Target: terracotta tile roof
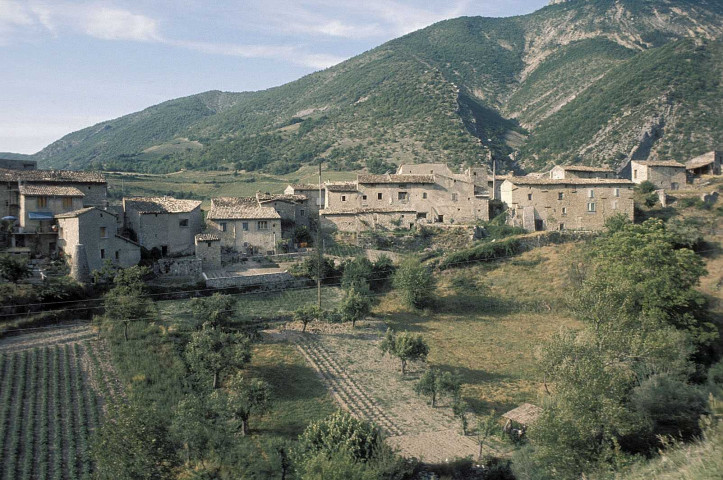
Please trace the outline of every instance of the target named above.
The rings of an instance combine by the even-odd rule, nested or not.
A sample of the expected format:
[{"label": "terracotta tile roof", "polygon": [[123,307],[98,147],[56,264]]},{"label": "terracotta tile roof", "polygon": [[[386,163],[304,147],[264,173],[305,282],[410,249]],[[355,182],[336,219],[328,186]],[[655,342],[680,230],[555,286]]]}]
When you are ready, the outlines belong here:
[{"label": "terracotta tile roof", "polygon": [[515,185],[599,185],[634,185],[632,181],[624,179],[599,179],[575,178],[563,179],[537,178],[524,176],[522,177],[510,177],[505,180]]},{"label": "terracotta tile roof", "polygon": [[295,194],[257,194],[257,200],[261,203],[275,201],[284,201],[293,203],[307,201],[308,199],[307,195]]},{"label": "terracotta tile roof", "polygon": [[698,168],[709,165],[715,162],[716,151],[712,151],[702,155],[694,158],[688,161],[685,165],[687,169],[693,169]]},{"label": "terracotta tile roof", "polygon": [[58,170],[24,170],[0,169],[0,180],[7,181],[41,182],[48,183],[68,182],[83,183],[98,183],[103,184],[107,182],[103,174],[97,172]]},{"label": "terracotta tile roof", "polygon": [[103,213],[106,213],[114,217],[118,217],[118,214],[114,213],[110,211],[101,209],[97,207],[86,207],[77,210],[63,213],[54,215],[56,219],[63,218],[74,218],[89,212],[93,210],[98,210]]},{"label": "terracotta tile roof", "polygon": [[94,207],[85,207],[87,208],[83,208],[73,211],[72,211],[54,215],[56,219],[73,218],[77,217],[90,211],[96,208]]},{"label": "terracotta tile roof", "polygon": [[588,172],[611,173],[615,173],[612,169],[604,167],[597,167],[577,165],[562,165],[561,168],[566,171],[571,171]]},{"label": "terracotta tile roof", "polygon": [[402,174],[373,175],[363,174],[357,175],[357,182],[360,184],[378,184],[401,183],[407,183],[426,184],[435,183],[434,175]]},{"label": "terracotta tile roof", "polygon": [[342,182],[338,183],[326,183],[325,188],[330,192],[354,192],[358,191],[357,184],[353,182]]},{"label": "terracotta tile roof", "polygon": [[202,202],[197,200],[176,199],[172,197],[131,197],[129,198],[123,198],[123,203],[126,210],[131,209],[143,214],[162,213],[188,213],[199,207]]},{"label": "terracotta tile roof", "polygon": [[19,190],[20,194],[26,196],[54,196],[77,197],[82,197],[86,196],[78,188],[70,186],[46,185],[41,185],[31,184],[29,185],[20,185]]},{"label": "terracotta tile roof", "polygon": [[211,233],[201,233],[203,234],[199,234],[195,235],[195,239],[198,243],[199,242],[220,241],[221,238],[220,235]]},{"label": "terracotta tile roof", "polygon": [[255,197],[220,197],[212,199],[212,206],[207,216],[208,219],[215,220],[233,220],[256,219],[280,219],[280,216],[273,207],[260,206]]},{"label": "terracotta tile roof", "polygon": [[[304,191],[308,191],[310,190],[317,191],[320,189],[319,188],[318,184],[314,185],[315,184],[292,184],[290,186],[295,190]],[[323,184],[322,186],[322,190],[324,188]]]},{"label": "terracotta tile roof", "polygon": [[632,162],[642,165],[652,167],[668,167],[685,168],[685,165],[680,163],[676,161],[665,161],[657,160],[645,161],[641,161],[633,160]]},{"label": "terracotta tile roof", "polygon": [[335,209],[331,208],[322,210],[319,212],[323,215],[352,215],[370,213],[416,213],[416,209],[409,207],[403,207],[363,207],[343,209]]}]

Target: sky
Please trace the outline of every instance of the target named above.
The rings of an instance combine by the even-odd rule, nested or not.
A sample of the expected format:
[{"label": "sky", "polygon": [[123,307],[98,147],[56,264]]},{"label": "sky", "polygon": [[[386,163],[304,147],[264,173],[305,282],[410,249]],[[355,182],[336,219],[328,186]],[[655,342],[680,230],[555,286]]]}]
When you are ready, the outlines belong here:
[{"label": "sky", "polygon": [[0,152],[34,153],[68,133],[172,99],[211,90],[252,91],[277,86],[348,59],[392,39],[448,18],[470,15],[498,17],[530,13],[546,5],[549,0],[252,0],[0,0]]}]

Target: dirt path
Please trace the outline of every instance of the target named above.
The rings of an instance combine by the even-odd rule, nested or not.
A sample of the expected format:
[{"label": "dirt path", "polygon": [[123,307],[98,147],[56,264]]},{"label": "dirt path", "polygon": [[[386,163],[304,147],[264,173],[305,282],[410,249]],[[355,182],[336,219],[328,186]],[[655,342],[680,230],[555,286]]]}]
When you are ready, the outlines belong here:
[{"label": "dirt path", "polygon": [[461,435],[461,423],[451,413],[450,399],[444,398],[433,409],[426,398],[418,396],[414,391],[414,385],[426,366],[419,364],[409,365],[407,375],[402,377],[398,360],[382,356],[379,346],[384,329],[383,322],[368,321],[359,323],[353,332],[348,326],[311,326],[307,334],[289,330],[276,334],[294,342],[310,364],[326,384],[341,407],[358,417],[375,423],[387,433],[389,444],[395,447],[404,456],[418,458],[431,463],[442,462],[456,457],[477,456],[479,448],[474,438]]}]

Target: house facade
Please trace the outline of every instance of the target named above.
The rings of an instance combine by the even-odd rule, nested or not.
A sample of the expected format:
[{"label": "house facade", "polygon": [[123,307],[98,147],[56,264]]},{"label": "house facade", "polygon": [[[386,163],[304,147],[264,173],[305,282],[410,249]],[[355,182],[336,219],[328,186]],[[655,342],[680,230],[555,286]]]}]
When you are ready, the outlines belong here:
[{"label": "house facade", "polygon": [[689,175],[693,176],[710,175],[721,175],[721,166],[723,163],[723,152],[719,151],[712,151],[694,158],[685,163],[686,169]]},{"label": "house facade", "polygon": [[516,177],[505,180],[501,187],[501,199],[508,207],[508,221],[511,225],[521,227],[529,231],[552,230],[578,230],[595,231],[603,229],[606,221],[614,215],[623,214],[632,221],[634,214],[633,189],[634,185],[631,181],[620,179],[562,179]]},{"label": "house facade", "polygon": [[307,199],[307,206],[313,215],[318,215],[318,211],[324,208],[325,194],[323,184],[321,194],[319,191],[319,185],[309,184],[291,184],[286,187],[283,194],[292,195],[304,195]]},{"label": "house facade", "polygon": [[176,199],[172,197],[133,197],[123,199],[123,209],[125,213],[125,226],[134,232],[138,242],[141,246],[149,250],[158,249],[163,256],[172,255],[193,254],[195,248],[194,237],[201,232],[203,224],[200,206],[202,201],[192,200]]},{"label": "house facade", "polygon": [[[341,231],[357,231],[380,227],[411,228],[418,224],[441,224],[470,223],[489,219],[489,193],[486,170],[482,168],[468,170],[463,174],[453,174],[445,164],[401,165],[399,172],[415,172],[380,175],[358,175],[356,182],[326,183],[325,209],[320,212],[325,226]],[[351,216],[359,217],[353,222]]]},{"label": "house facade", "polygon": [[256,198],[257,202],[260,206],[271,207],[280,215],[281,219],[282,236],[287,239],[292,238],[296,227],[301,226],[310,227],[309,219],[311,214],[308,203],[308,199],[305,195],[295,194],[263,194],[257,193]]},{"label": "house facade", "polygon": [[96,207],[86,207],[81,209],[57,215],[58,250],[71,265],[76,259],[71,258],[77,245],[84,245],[86,251],[88,271],[100,270],[107,261],[124,269],[138,264],[141,259],[140,244],[118,234],[118,220],[114,214]]},{"label": "house facade", "polygon": [[642,161],[632,160],[630,164],[632,183],[639,184],[648,181],[655,185],[658,189],[671,190],[678,190],[687,183],[686,166],[676,161],[660,161],[656,160],[646,161]]},{"label": "house facade", "polygon": [[221,239],[221,245],[249,255],[256,254],[275,254],[277,242],[282,239],[281,216],[273,207],[259,205],[255,197],[222,197],[213,198],[211,208],[206,217],[208,226],[216,231]]}]

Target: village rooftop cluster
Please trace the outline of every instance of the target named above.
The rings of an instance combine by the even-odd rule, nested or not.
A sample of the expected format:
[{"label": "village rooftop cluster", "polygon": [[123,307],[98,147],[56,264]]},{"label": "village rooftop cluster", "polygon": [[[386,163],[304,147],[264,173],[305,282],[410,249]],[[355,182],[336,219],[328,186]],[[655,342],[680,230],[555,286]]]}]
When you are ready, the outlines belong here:
[{"label": "village rooftop cluster", "polygon": [[447,227],[488,221],[495,208],[506,210],[508,224],[530,231],[551,230],[600,231],[609,217],[621,214],[632,220],[634,214],[633,187],[645,181],[654,184],[663,199],[666,191],[674,191],[702,175],[721,175],[722,152],[713,151],[683,164],[673,161],[630,161],[622,170],[583,166],[556,166],[549,172],[518,176],[491,176],[485,166],[471,167],[461,173],[454,173],[445,163],[401,165],[396,173],[380,175],[358,174],[355,182],[289,185],[283,194],[258,193],[253,197],[214,197],[204,220],[200,201],[162,197],[124,197],[121,205],[109,205],[106,178],[99,172],[38,170],[34,161],[0,160],[1,219],[9,225],[6,252],[36,258],[65,258],[75,278],[85,278],[108,262],[124,268],[140,263],[142,248],[158,257],[191,257],[200,271],[209,272],[221,268],[222,249],[250,257],[294,250],[306,246],[294,241],[299,228],[315,230],[319,224],[323,230],[351,236],[369,230],[413,229],[425,225]]}]

